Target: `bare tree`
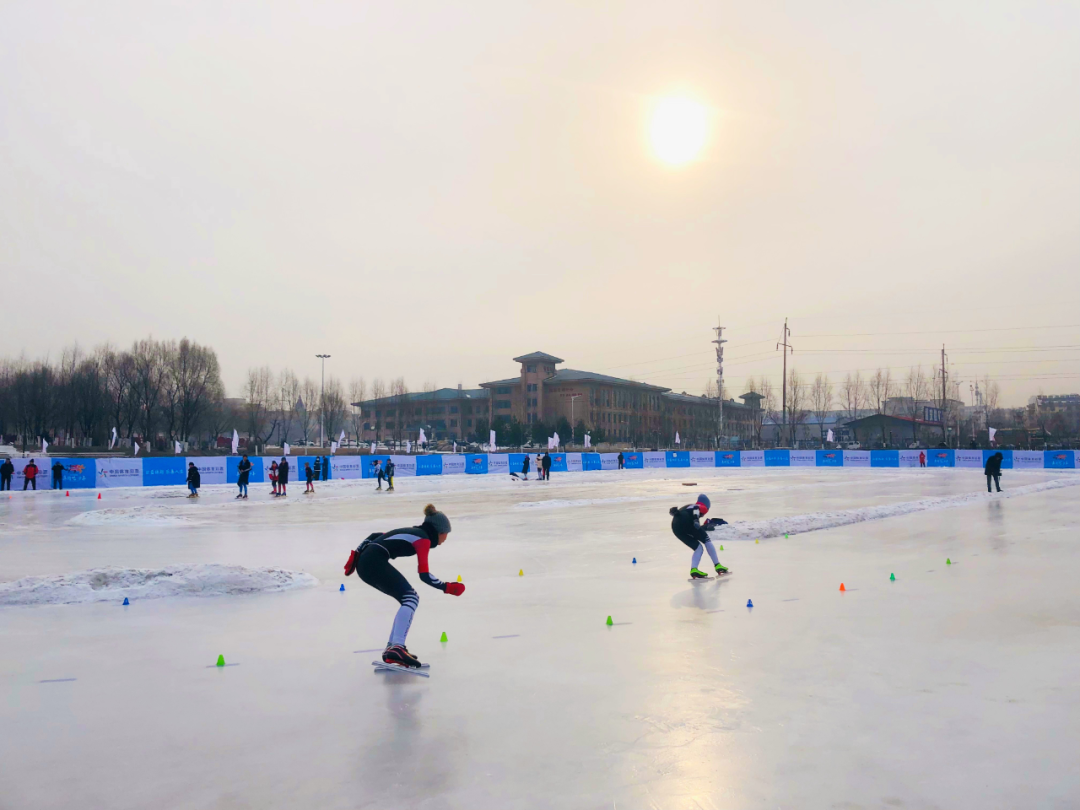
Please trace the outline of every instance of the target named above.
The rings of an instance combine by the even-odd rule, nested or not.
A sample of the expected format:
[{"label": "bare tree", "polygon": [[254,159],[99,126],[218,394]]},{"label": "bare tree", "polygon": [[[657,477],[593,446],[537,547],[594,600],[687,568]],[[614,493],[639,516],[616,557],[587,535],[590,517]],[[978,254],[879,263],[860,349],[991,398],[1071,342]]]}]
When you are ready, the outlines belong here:
[{"label": "bare tree", "polygon": [[816,377],[812,389],[812,399],[815,416],[818,420],[822,446],[824,446],[825,438],[825,422],[832,408],[834,397],[833,385],[826,374],[819,373]]},{"label": "bare tree", "polygon": [[385,385],[381,378],[375,378],[372,383],[372,398],[375,402],[373,418],[376,436],[376,442],[380,441],[382,429],[385,422],[386,407],[386,403],[379,401],[384,399],[388,393]]},{"label": "bare tree", "polygon": [[322,418],[328,440],[336,441],[345,420],[347,411],[347,405],[342,384],[337,378],[331,376],[325,383],[322,399]]},{"label": "bare tree", "polygon": [[134,358],[127,352],[117,352],[106,345],[100,350],[102,357],[102,365],[105,376],[109,403],[109,415],[113,421],[111,427],[116,428],[120,435],[130,437],[138,414],[138,404],[134,389],[135,371]]},{"label": "bare tree", "polygon": [[983,401],[987,413],[998,409],[1000,393],[1000,388],[997,382],[990,380],[989,376],[985,376],[983,382]]},{"label": "bare tree", "polygon": [[256,446],[263,444],[276,425],[271,426],[275,386],[273,374],[269,367],[249,369],[244,388],[244,406],[246,430]]},{"label": "bare tree", "polygon": [[425,392],[432,392],[436,391],[438,387],[436,381],[433,380],[429,380],[424,382],[422,390]]},{"label": "bare tree", "polygon": [[166,347],[150,338],[135,342],[131,354],[134,364],[134,376],[133,385],[137,410],[137,419],[141,429],[143,440],[153,442],[156,436],[156,427],[159,420],[166,379],[166,368],[165,361]]},{"label": "bare tree", "polygon": [[865,401],[866,387],[861,377],[861,373],[857,371],[854,375],[848,373],[842,383],[841,392],[843,403],[850,419],[857,419],[860,409]]},{"label": "bare tree", "polygon": [[790,443],[792,447],[797,446],[797,441],[798,426],[804,422],[808,413],[805,408],[807,395],[807,387],[796,369],[792,368],[789,372],[788,377],[787,390],[788,400],[787,404],[789,427]]},{"label": "bare tree", "polygon": [[300,395],[297,403],[300,407],[294,409],[294,414],[303,437],[305,445],[310,443],[310,436],[313,426],[318,423],[318,406],[320,393],[319,386],[309,378],[305,378],[301,386]]},{"label": "bare tree", "polygon": [[400,442],[404,433],[407,396],[409,392],[408,388],[403,377],[399,377],[390,383],[390,393],[394,403],[394,429],[393,434],[396,442]]},{"label": "bare tree", "polygon": [[300,399],[301,385],[295,374],[290,369],[285,369],[280,373],[277,383],[276,407],[279,418],[279,441],[283,445],[288,442],[291,427],[298,413],[298,403]]},{"label": "bare tree", "polygon": [[361,440],[364,422],[363,417],[362,403],[367,399],[367,384],[363,377],[352,379],[349,389],[349,398],[351,406],[350,423],[358,447]]},{"label": "bare tree", "polygon": [[890,370],[879,368],[869,380],[867,386],[871,406],[880,414],[885,414],[887,410],[887,403],[892,394],[893,383]]},{"label": "bare tree", "polygon": [[918,443],[918,427],[921,410],[928,395],[929,384],[921,365],[910,369],[905,382],[905,395],[908,414],[912,420],[913,441]]}]

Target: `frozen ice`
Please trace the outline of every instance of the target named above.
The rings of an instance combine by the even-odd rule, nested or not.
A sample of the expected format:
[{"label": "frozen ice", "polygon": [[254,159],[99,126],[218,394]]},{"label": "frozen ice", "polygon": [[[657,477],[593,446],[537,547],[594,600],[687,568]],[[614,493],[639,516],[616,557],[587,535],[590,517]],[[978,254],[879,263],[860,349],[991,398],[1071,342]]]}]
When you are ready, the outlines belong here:
[{"label": "frozen ice", "polygon": [[[259,485],[241,502],[232,487],[206,487],[197,502],[177,490],[106,490],[100,502],[90,492],[14,494],[0,506],[0,591],[29,576],[53,593],[90,591],[93,574],[108,571],[109,601],[0,606],[0,808],[41,808],[602,808],[668,810],[761,807],[1015,808],[1080,806],[1080,693],[1080,606],[1075,597],[1080,568],[1076,531],[1080,476],[1062,471],[1008,471],[1002,495],[988,495],[979,469],[699,469],[558,473],[547,483],[491,475],[398,479],[396,493],[377,493],[367,481],[321,482],[315,495],[275,500]],[[421,595],[408,647],[432,667],[430,679],[374,671],[371,662],[385,643],[397,603],[341,572],[349,550],[373,531],[416,524],[429,501],[450,515],[455,531],[430,557],[434,575],[467,585],[464,596],[451,598],[420,584],[411,558],[396,562]],[[689,503],[702,490],[730,525],[713,533],[732,579],[688,584],[690,551],[670,534],[668,506]],[[286,590],[237,594],[225,572],[235,567],[273,588],[271,571],[295,575]],[[167,570],[193,586],[118,605],[136,587],[159,588]]]}]

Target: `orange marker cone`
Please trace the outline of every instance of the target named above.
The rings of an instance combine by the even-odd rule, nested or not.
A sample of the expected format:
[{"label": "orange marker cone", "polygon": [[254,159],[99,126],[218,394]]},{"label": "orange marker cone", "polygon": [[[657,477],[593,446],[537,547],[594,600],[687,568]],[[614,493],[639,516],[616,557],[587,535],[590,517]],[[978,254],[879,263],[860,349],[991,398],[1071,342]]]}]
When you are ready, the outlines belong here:
[{"label": "orange marker cone", "polygon": [[97,498],[99,501],[101,498],[101,493],[98,493]]},{"label": "orange marker cone", "polygon": [[846,591],[846,589],[844,583],[841,583],[839,589],[842,592]]},{"label": "orange marker cone", "polygon": [[70,492],[69,491],[65,491],[65,497],[69,497],[70,496]]}]

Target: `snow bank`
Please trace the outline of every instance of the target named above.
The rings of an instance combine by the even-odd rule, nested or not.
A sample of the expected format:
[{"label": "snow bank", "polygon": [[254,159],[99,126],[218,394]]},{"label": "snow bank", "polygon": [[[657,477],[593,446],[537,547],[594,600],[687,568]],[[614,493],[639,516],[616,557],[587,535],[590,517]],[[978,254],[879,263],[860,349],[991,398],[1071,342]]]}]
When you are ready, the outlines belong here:
[{"label": "snow bank", "polygon": [[672,496],[668,495],[640,497],[620,497],[600,499],[578,499],[574,500],[564,499],[554,499],[545,501],[521,502],[515,504],[516,508],[541,509],[548,509],[567,508],[605,504],[652,501],[661,500],[672,500]]},{"label": "snow bank", "polygon": [[1049,490],[1080,485],[1080,480],[1066,480],[1060,479],[1017,488],[993,495],[982,491],[943,498],[936,498],[831,512],[819,512],[754,521],[734,522],[712,531],[714,541],[748,540],[781,536],[786,533],[802,533],[925,511],[955,508],[995,499],[1007,499]]},{"label": "snow bank", "polygon": [[172,526],[194,526],[203,525],[204,521],[197,520],[187,516],[176,514],[167,507],[153,506],[135,506],[137,507],[97,509],[81,513],[68,520],[68,525],[87,526],[116,525],[161,527]]},{"label": "snow bank", "polygon": [[255,569],[232,565],[199,564],[172,566],[158,569],[104,568],[61,575],[29,577],[7,583],[0,583],[0,606],[85,603],[90,602],[150,599],[184,596],[197,597],[262,593],[316,585],[318,580],[309,574],[278,569]]}]

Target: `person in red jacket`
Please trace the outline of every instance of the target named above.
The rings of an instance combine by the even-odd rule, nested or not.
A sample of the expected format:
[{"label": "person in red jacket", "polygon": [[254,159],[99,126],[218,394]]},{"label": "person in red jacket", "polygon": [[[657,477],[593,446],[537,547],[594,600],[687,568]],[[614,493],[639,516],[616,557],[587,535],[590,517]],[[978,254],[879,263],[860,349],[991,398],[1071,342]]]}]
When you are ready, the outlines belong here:
[{"label": "person in red jacket", "polygon": [[429,553],[444,543],[451,529],[448,517],[430,504],[424,508],[424,520],[421,526],[400,529],[370,535],[359,547],[351,552],[345,567],[345,575],[349,576],[355,571],[364,582],[398,601],[400,605],[394,620],[388,644],[382,655],[382,662],[399,666],[418,668],[422,663],[406,649],[405,641],[420,598],[408,581],[390,562],[393,558],[417,556],[420,579],[428,585],[450,595],[460,596],[466,587],[460,582],[442,582],[430,574],[428,561]]},{"label": "person in red jacket", "polygon": [[39,470],[34,460],[32,458],[24,469],[24,485],[23,490],[25,491],[28,485],[32,487],[36,492],[36,476]]}]

